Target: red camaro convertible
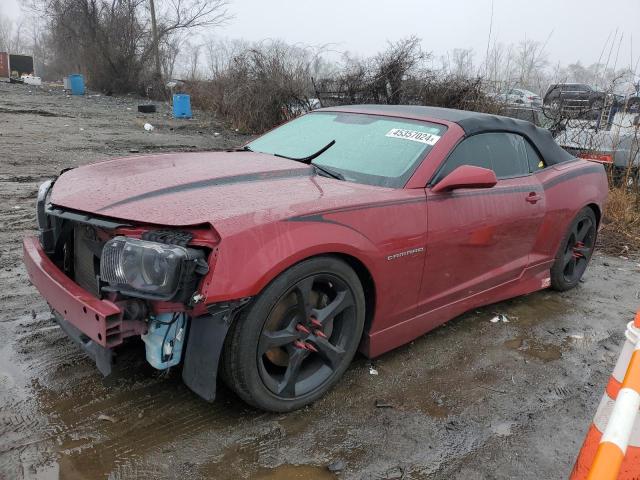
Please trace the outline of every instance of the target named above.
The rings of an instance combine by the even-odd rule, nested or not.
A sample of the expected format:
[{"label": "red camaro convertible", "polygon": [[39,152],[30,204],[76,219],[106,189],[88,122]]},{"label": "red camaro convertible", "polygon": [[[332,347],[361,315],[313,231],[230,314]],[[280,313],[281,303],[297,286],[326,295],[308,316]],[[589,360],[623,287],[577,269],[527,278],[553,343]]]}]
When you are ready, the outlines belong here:
[{"label": "red camaro convertible", "polygon": [[231,152],[166,154],[118,159],[69,170],[40,187],[37,202],[38,236],[24,239],[24,260],[32,282],[51,305],[59,325],[93,357],[102,374],[109,374],[118,347],[129,337],[142,337],[148,362],[159,370],[181,365],[184,382],[206,400],[214,400],[218,373],[243,400],[263,410],[290,411],[318,399],[341,378],[357,350],[373,358],[405,343],[470,309],[549,287],[562,291],[577,285],[591,257],[607,191],[606,175],[601,165],[574,158],[558,147],[548,132],[523,121],[465,111],[409,106],[353,106],[319,110],[298,118]]}]

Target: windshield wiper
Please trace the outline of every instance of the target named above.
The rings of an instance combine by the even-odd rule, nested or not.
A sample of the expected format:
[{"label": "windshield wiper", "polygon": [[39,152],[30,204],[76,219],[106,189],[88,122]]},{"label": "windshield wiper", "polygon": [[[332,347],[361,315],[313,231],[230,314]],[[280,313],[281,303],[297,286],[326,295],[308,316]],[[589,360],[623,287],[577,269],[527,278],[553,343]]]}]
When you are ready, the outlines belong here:
[{"label": "windshield wiper", "polygon": [[316,152],[308,156],[300,158],[290,157],[276,153],[273,154],[274,156],[287,159],[296,161],[308,164],[313,160],[321,155],[335,144],[337,141],[333,140]]},{"label": "windshield wiper", "polygon": [[250,145],[245,145],[244,147],[240,147],[230,148],[227,150],[223,150],[226,152],[253,152],[249,146]]},{"label": "windshield wiper", "polygon": [[344,175],[332,169],[316,164],[312,163],[311,165],[316,169],[330,177],[340,180],[345,180],[345,179]]}]

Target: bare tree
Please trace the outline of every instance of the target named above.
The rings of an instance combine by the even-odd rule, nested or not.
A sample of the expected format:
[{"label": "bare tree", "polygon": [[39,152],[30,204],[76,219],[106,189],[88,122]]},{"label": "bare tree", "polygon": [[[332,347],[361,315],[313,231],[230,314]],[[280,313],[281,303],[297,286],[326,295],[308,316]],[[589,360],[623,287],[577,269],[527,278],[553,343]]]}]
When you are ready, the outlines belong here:
[{"label": "bare tree", "polygon": [[473,49],[453,49],[451,57],[451,73],[456,76],[464,78],[471,78],[475,76],[475,70],[473,61],[474,53]]},{"label": "bare tree", "polygon": [[188,70],[187,74],[189,80],[196,80],[200,79],[200,53],[202,49],[202,45],[193,45],[187,42],[184,49],[188,51],[187,63]]},{"label": "bare tree", "polygon": [[24,33],[24,21],[22,20],[16,22],[11,19],[0,14],[0,51],[5,51],[17,53],[26,53],[30,46],[28,43],[28,39]]},{"label": "bare tree", "polygon": [[429,56],[421,47],[421,39],[415,36],[411,36],[394,43],[389,43],[387,50],[376,56],[375,60],[376,70],[373,80],[373,87],[388,104],[399,104],[402,96],[403,81],[408,76],[415,73]]},{"label": "bare tree", "polygon": [[[156,44],[151,31],[151,19],[148,0],[32,0],[35,6],[47,19],[56,63],[62,74],[74,69],[85,73],[90,86],[107,91],[131,91],[137,89],[144,91],[146,85],[155,84],[156,92],[160,93],[155,65]],[[187,33],[193,33],[202,28],[221,24],[227,17],[225,0],[155,0],[157,23],[156,34],[158,51],[169,58],[162,58],[160,63],[165,73],[172,73],[182,40]]]},{"label": "bare tree", "polygon": [[528,39],[525,39],[518,44],[517,48],[513,51],[512,56],[513,65],[515,70],[515,77],[519,85],[523,87],[539,91],[542,87],[542,74],[548,65],[548,56],[544,48],[544,44],[540,42]]}]

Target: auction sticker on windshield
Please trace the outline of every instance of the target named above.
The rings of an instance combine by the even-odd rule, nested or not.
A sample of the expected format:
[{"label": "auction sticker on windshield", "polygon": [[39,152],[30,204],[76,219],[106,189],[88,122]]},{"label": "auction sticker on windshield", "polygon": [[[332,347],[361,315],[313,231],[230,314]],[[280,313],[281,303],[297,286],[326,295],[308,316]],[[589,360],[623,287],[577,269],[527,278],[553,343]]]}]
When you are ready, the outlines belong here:
[{"label": "auction sticker on windshield", "polygon": [[432,146],[442,137],[429,133],[397,128],[393,128],[386,135],[386,137],[397,138],[414,141]]}]

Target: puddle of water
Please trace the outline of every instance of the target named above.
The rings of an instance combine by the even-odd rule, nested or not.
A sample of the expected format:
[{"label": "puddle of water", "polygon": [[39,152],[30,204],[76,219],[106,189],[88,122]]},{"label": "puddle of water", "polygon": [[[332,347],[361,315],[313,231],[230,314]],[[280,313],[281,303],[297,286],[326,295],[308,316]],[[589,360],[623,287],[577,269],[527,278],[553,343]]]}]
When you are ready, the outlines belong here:
[{"label": "puddle of water", "polygon": [[552,295],[547,292],[537,292],[525,297],[518,297],[508,301],[504,304],[508,311],[507,313],[511,322],[518,326],[535,326],[547,320],[560,317],[567,314],[567,300],[557,295]]},{"label": "puddle of water", "polygon": [[518,351],[524,355],[535,358],[544,362],[547,362],[560,359],[562,355],[561,347],[557,345],[544,343],[537,339],[523,336],[520,336],[513,339],[505,341],[504,344],[507,348]]}]

